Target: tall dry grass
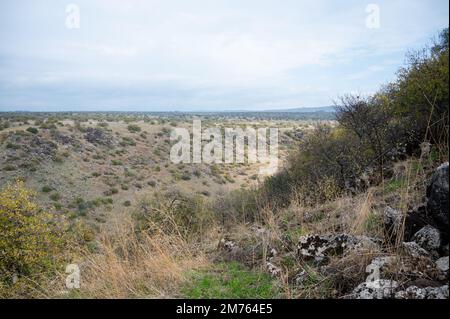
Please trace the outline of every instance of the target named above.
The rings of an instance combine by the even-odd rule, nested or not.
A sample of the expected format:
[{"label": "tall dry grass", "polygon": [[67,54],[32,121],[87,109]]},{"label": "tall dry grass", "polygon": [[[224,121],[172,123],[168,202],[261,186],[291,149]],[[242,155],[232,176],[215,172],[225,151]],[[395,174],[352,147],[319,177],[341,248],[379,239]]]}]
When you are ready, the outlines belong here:
[{"label": "tall dry grass", "polygon": [[[134,222],[130,217],[115,221],[108,230],[102,231],[98,238],[97,246],[94,252],[84,247],[80,247],[77,254],[80,268],[80,288],[68,291],[60,285],[54,286],[47,290],[47,297],[94,298],[167,298],[179,296],[179,286],[185,283],[191,270],[198,269],[207,265],[206,257],[202,252],[180,236],[160,232],[150,235],[144,232],[135,231]],[[59,285],[64,281],[65,273],[60,275]]]}]

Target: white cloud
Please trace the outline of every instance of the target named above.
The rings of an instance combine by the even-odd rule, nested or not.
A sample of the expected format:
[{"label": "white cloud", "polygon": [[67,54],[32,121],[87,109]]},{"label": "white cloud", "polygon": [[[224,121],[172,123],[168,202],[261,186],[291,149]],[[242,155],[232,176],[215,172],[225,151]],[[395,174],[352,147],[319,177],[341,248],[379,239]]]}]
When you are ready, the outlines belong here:
[{"label": "white cloud", "polygon": [[[5,0],[0,6],[6,8],[0,15],[0,55],[6,58],[0,65],[4,75],[0,75],[0,94],[2,88],[38,86],[48,91],[49,104],[58,104],[51,94],[52,87],[65,85],[85,90],[96,88],[100,91],[122,90],[121,100],[145,105],[166,103],[204,107],[214,104],[224,107],[231,104],[247,105],[254,108],[266,103],[297,105],[329,104],[336,94],[354,89],[355,81],[366,90],[375,90],[379,79],[392,77],[392,67],[387,67],[384,61],[398,61],[408,48],[420,45],[439,29],[448,24],[448,3],[442,0],[426,1],[414,0],[380,1],[381,29],[372,30],[365,27],[365,3],[354,0],[344,2],[287,0],[281,3],[274,0],[247,1],[227,0],[206,1],[82,0],[74,1],[80,6],[81,29],[69,30],[64,25],[64,5],[49,1],[21,1]],[[131,88],[142,90],[137,101]],[[96,95],[96,100],[85,104],[101,104],[101,99]],[[11,102],[0,99],[0,107]]]}]

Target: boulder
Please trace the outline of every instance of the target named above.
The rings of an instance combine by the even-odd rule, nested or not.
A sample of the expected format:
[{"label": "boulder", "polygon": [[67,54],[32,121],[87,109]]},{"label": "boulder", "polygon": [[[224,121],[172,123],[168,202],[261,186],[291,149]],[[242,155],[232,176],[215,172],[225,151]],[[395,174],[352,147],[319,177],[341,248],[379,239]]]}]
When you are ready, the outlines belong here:
[{"label": "boulder", "polygon": [[435,225],[444,235],[446,241],[448,242],[449,222],[449,163],[447,162],[437,168],[431,179],[431,181],[427,188],[426,196],[427,198],[427,206],[426,206],[428,215],[433,219]]},{"label": "boulder", "polygon": [[435,257],[438,257],[438,251],[441,245],[440,232],[435,228],[429,225],[427,225],[414,234],[412,240],[421,246],[421,247],[429,252]]},{"label": "boulder", "polygon": [[449,268],[449,256],[448,256],[440,258],[436,262],[436,266],[441,272],[447,276],[448,276]]}]

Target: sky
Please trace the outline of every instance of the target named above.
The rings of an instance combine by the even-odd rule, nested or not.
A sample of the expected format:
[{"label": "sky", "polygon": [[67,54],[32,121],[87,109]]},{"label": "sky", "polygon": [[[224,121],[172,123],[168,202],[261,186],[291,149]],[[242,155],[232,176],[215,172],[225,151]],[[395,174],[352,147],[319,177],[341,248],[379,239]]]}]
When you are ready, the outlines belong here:
[{"label": "sky", "polygon": [[406,52],[425,46],[443,28],[448,26],[449,4],[447,0],[348,0],[344,1],[326,0],[304,1],[296,0],[104,0],[0,0],[0,111],[205,111],[258,110],[329,106],[340,96],[350,93],[371,94],[388,82],[394,80],[396,71],[405,61]]}]

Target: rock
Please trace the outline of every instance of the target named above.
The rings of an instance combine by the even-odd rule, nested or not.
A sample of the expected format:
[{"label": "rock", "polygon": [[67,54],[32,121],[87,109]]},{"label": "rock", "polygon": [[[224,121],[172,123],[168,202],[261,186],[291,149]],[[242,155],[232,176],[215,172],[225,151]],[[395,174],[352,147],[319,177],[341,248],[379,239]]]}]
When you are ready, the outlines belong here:
[{"label": "rock", "polygon": [[427,142],[422,142],[420,145],[421,153],[421,157],[424,158],[429,155],[429,154],[431,150],[431,143]]},{"label": "rock", "polygon": [[86,130],[85,139],[89,142],[93,144],[96,144],[110,146],[113,144],[112,139],[106,132],[101,129],[89,127]]},{"label": "rock", "polygon": [[391,265],[392,264],[396,261],[396,257],[392,256],[384,256],[382,257],[377,257],[373,259],[366,269],[372,271],[376,269],[381,272],[385,266]]},{"label": "rock", "polygon": [[414,234],[412,240],[420,245],[424,249],[431,253],[431,254],[438,257],[438,251],[441,245],[440,232],[435,228],[429,225],[427,225]]},{"label": "rock", "polygon": [[448,256],[440,258],[436,262],[436,266],[440,271],[448,276],[449,268],[449,256]]},{"label": "rock", "polygon": [[272,277],[276,277],[280,275],[282,270],[281,269],[281,268],[277,266],[270,262],[266,262],[266,266],[269,272]]},{"label": "rock", "polygon": [[229,253],[231,257],[235,257],[241,254],[242,251],[238,245],[234,242],[233,241],[222,238],[219,243],[219,248],[220,248],[224,250],[228,253]]},{"label": "rock", "polygon": [[304,285],[305,283],[309,278],[310,277],[307,271],[303,270],[297,274],[294,278],[294,281],[296,285],[300,287]]},{"label": "rock", "polygon": [[391,243],[395,242],[399,233],[403,227],[403,241],[410,241],[413,235],[423,227],[430,223],[426,215],[426,209],[425,205],[421,205],[409,211],[405,214],[388,206],[385,208],[383,216],[384,226],[385,232]]},{"label": "rock", "polygon": [[448,285],[439,287],[431,287],[419,288],[416,286],[410,286],[406,290],[395,292],[395,298],[398,299],[449,299],[449,289]]},{"label": "rock", "polygon": [[387,234],[391,241],[395,241],[401,225],[402,223],[402,213],[399,211],[387,206],[384,211],[383,218],[385,229]]},{"label": "rock", "polygon": [[443,256],[449,256],[449,244],[446,245],[441,247],[441,251]]},{"label": "rock", "polygon": [[26,156],[30,156],[35,157],[42,159],[47,159],[53,157],[56,153],[58,146],[54,142],[46,140],[34,134],[30,139],[26,141],[22,141],[23,144],[22,147],[26,155]]},{"label": "rock", "polygon": [[415,258],[425,257],[429,257],[430,254],[417,243],[415,242],[403,242],[402,245],[403,248],[406,253],[407,254],[412,257]]},{"label": "rock", "polygon": [[347,297],[350,299],[388,299],[393,298],[395,294],[395,290],[397,289],[398,285],[396,281],[388,280],[384,279],[374,280],[376,281],[365,282],[360,284],[355,288],[350,296]]},{"label": "rock", "polygon": [[368,248],[374,248],[378,247],[377,240],[364,236],[355,236],[344,234],[338,234],[336,235],[309,235],[300,237],[297,251],[297,255],[306,260],[311,260],[312,259],[319,263],[327,260],[329,256],[343,254],[345,250],[349,249]]},{"label": "rock", "polygon": [[427,212],[433,220],[436,227],[445,235],[445,238],[448,242],[449,221],[449,163],[447,162],[437,168],[427,189],[426,195],[427,199]]},{"label": "rock", "polygon": [[65,145],[71,145],[76,146],[74,145],[79,145],[79,143],[76,138],[60,133],[62,132],[56,131],[54,132],[52,132],[52,138],[59,143]]}]

